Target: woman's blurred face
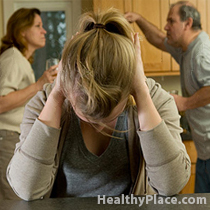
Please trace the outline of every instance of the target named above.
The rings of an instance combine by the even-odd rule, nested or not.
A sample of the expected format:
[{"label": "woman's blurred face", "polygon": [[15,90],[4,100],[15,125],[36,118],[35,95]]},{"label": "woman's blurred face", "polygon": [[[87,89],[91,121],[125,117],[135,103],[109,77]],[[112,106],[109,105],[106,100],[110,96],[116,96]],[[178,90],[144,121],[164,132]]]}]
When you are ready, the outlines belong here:
[{"label": "woman's blurred face", "polygon": [[35,14],[35,16],[33,24],[30,28],[27,29],[22,32],[22,36],[24,37],[28,44],[28,50],[33,51],[40,48],[44,47],[46,42],[46,38],[45,37],[46,31],[44,30],[41,18],[38,14]]}]

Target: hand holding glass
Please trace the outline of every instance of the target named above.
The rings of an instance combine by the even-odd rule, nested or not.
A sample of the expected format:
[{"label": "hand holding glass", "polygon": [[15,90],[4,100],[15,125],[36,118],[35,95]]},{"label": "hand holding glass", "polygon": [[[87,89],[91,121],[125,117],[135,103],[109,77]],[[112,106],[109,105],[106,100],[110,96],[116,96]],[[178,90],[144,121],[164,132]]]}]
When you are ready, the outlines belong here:
[{"label": "hand holding glass", "polygon": [[55,58],[50,58],[46,60],[46,70],[48,70],[51,66],[56,65],[60,64],[59,63],[59,59]]}]

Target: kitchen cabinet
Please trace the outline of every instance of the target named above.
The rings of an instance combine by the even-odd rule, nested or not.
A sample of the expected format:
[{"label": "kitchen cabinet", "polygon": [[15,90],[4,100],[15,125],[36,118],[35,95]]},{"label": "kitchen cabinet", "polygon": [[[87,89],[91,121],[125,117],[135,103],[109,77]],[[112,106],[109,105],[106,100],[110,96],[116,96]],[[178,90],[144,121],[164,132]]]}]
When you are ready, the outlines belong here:
[{"label": "kitchen cabinet", "polygon": [[[164,31],[164,27],[166,22],[166,18],[168,13],[170,0],[146,0],[148,1],[142,0],[108,0],[104,1],[100,0],[93,0],[93,9],[95,12],[113,7],[119,9],[120,12],[124,13],[128,11],[132,11],[138,13],[139,13],[159,28]],[[148,42],[141,31],[136,23],[132,24],[135,31],[140,33],[142,39],[141,43],[142,57],[146,76],[155,76],[160,75],[158,76],[169,75],[179,75],[179,69],[171,69],[172,62],[171,57],[168,53],[161,51],[150,44]]]},{"label": "kitchen cabinet", "polygon": [[[120,10],[120,12],[124,13],[128,11],[132,11],[140,14],[160,29],[165,32],[164,27],[166,23],[167,15],[169,10],[170,4],[177,2],[177,0],[105,0],[107,1],[99,0],[93,0],[93,9],[95,12],[109,8],[114,7]],[[145,74],[148,76],[166,76],[179,75],[179,66],[173,58],[167,53],[159,50],[154,47],[148,43],[143,34],[139,28],[136,24],[132,24],[135,31],[140,33],[142,36],[141,46],[143,63],[144,64]],[[201,14],[201,21],[203,30],[210,34],[210,0],[190,0],[198,9]]]},{"label": "kitchen cabinet", "polygon": [[93,8],[94,12],[102,11],[110,8],[113,7],[117,9],[122,13],[126,12],[124,11],[128,11],[132,10],[132,0],[105,0],[107,1],[101,0],[93,0]]},{"label": "kitchen cabinet", "polygon": [[[179,66],[175,60],[167,53],[161,51],[152,46],[146,41],[141,42],[142,52],[142,57],[144,65],[146,75],[148,76],[179,75]],[[164,27],[166,23],[167,15],[171,4],[177,2],[177,0],[133,0],[132,2],[133,10],[131,10],[140,14],[164,32]],[[196,6],[201,15],[201,19],[202,29],[210,35],[210,0],[190,0],[191,3]],[[135,25],[135,31],[140,31],[137,25]]]},{"label": "kitchen cabinet", "polygon": [[[158,49],[153,46],[144,38],[142,42],[141,41],[142,58],[146,75],[148,76],[152,76],[175,75],[179,75],[179,69],[172,69],[172,59],[169,53],[164,52]],[[167,15],[168,14],[170,1],[168,0],[147,0],[149,1],[141,0],[134,0],[132,1],[133,7],[133,12],[139,13],[149,21],[160,29],[165,33],[164,28],[166,23]],[[143,33],[141,31],[137,25],[135,23],[134,27],[135,31],[139,31],[142,36],[144,37]]]},{"label": "kitchen cabinet", "polygon": [[194,193],[195,183],[196,164],[197,158],[197,152],[193,141],[191,140],[184,140],[183,142],[186,148],[188,154],[191,160],[191,175],[189,180],[185,187],[183,189],[180,193],[181,194],[189,194]]}]

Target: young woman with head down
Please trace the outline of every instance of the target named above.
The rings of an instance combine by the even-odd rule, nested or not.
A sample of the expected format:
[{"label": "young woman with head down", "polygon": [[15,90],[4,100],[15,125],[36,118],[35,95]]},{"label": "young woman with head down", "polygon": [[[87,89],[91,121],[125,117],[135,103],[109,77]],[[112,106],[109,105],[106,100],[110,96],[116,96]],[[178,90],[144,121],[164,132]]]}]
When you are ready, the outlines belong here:
[{"label": "young woman with head down", "polygon": [[180,137],[179,115],[173,98],[154,81],[145,77],[142,61],[138,34],[134,34],[130,25],[119,11],[111,9],[101,14],[85,13],[81,18],[79,32],[66,44],[59,67],[59,72],[55,84],[49,84],[27,104],[21,128],[20,141],[17,145],[15,153],[8,167],[7,176],[10,184],[19,197],[25,200],[32,200],[47,197],[89,197],[101,195],[116,196],[133,194],[140,195],[157,193],[161,195],[173,195],[180,192],[189,179],[190,173],[190,161]]}]

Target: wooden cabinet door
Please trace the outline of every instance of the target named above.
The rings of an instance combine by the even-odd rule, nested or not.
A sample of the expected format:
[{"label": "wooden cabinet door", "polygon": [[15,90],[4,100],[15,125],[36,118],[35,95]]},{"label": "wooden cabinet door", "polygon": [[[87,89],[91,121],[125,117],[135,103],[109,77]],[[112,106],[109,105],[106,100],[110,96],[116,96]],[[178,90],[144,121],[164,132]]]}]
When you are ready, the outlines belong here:
[{"label": "wooden cabinet door", "polygon": [[[210,37],[210,0],[206,0],[206,21],[207,19],[206,24],[206,31]],[[201,19],[202,21],[202,16]]]},{"label": "wooden cabinet door", "polygon": [[201,17],[201,22],[202,30],[204,30],[210,37],[210,0],[197,0],[195,5],[200,13]]},{"label": "wooden cabinet door", "polygon": [[[168,53],[161,51],[153,46],[148,42],[139,28],[135,23],[135,31],[139,31],[143,38],[143,41],[140,42],[141,46],[143,63],[144,63],[145,72],[147,75],[152,72],[157,72],[162,73],[171,71],[171,59],[170,61],[171,56]],[[169,0],[133,0],[133,11],[142,15],[146,19],[153,24],[159,28],[163,31],[164,31],[164,27],[166,23],[166,19],[169,9]]]},{"label": "wooden cabinet door", "polygon": [[126,10],[127,11],[130,10],[131,0],[93,0],[93,2],[94,12],[101,11],[108,9],[112,7],[116,8],[117,9],[124,14]]},{"label": "wooden cabinet door", "polygon": [[[177,2],[177,0],[93,0],[93,7],[95,12],[102,10],[105,10],[111,7],[117,8],[120,12],[124,13],[128,11],[132,11],[140,14],[152,23],[163,31],[165,26],[168,12],[169,12],[170,4]],[[144,65],[145,72],[147,76],[154,76],[175,75],[179,75],[179,66],[176,62],[168,53],[161,51],[150,44],[148,42],[139,28],[136,24],[133,24],[134,30],[142,35],[141,47],[142,53],[142,57]],[[207,32],[210,36],[210,0],[188,0],[196,6],[201,14],[201,18],[202,26],[203,30]]]},{"label": "wooden cabinet door", "polygon": [[185,187],[184,187],[180,193],[181,194],[189,194],[194,193],[195,183],[196,166],[197,156],[197,152],[193,141],[191,140],[185,140],[187,141],[183,141],[184,145],[185,145],[186,149],[191,161],[191,175],[189,180]]}]

